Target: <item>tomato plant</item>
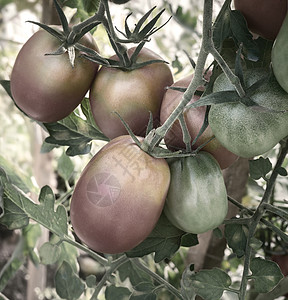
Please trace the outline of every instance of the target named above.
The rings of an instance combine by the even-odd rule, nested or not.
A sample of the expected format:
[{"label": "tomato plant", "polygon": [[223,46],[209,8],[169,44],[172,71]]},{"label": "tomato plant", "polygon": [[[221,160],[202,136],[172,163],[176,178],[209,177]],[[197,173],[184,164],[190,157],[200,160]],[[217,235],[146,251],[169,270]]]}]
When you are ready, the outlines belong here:
[{"label": "tomato plant", "polygon": [[[122,117],[136,135],[144,136],[149,119],[150,112],[152,113],[156,127],[159,122],[160,106],[165,92],[165,88],[173,83],[173,79],[171,71],[167,64],[163,63],[154,63],[130,71],[107,67],[103,66],[99,71],[90,91],[90,97],[91,109],[96,122],[105,135],[111,139],[127,133],[126,129],[119,118],[115,113],[116,112]],[[147,48],[143,48],[137,57],[136,63],[146,62],[152,60],[161,60],[161,57]],[[127,53],[130,57],[136,48],[130,48]],[[115,56],[110,59],[118,59]]]},{"label": "tomato plant", "polygon": [[168,165],[164,159],[155,159],[140,149],[133,141],[130,136],[121,136],[112,140],[98,152],[85,168],[75,188],[71,203],[71,219],[73,227],[77,235],[83,242],[96,251],[110,254],[124,252],[136,246],[148,236],[154,227],[162,211],[170,180],[170,173]]},{"label": "tomato plant", "polygon": [[[42,122],[55,122],[67,116],[80,104],[91,85],[97,71],[98,65],[89,61],[84,58],[79,57],[80,53],[76,49],[76,59],[74,68],[71,64],[67,53],[60,55],[45,55],[55,51],[60,47],[61,43],[58,39],[47,32],[41,29],[34,34],[24,45],[19,52],[14,65],[11,76],[11,91],[15,102],[17,106],[33,119]],[[98,52],[98,48],[93,38],[90,34],[86,34],[82,39],[80,43]]]},{"label": "tomato plant", "polygon": [[[191,145],[198,134],[203,124],[206,112],[206,106],[199,107],[185,110],[184,115],[185,122],[191,137]],[[237,155],[229,151],[220,144],[218,140],[214,138],[207,145],[202,148],[202,150],[209,152],[216,158],[222,169],[224,169],[231,165],[237,158]],[[160,122],[163,124],[180,102],[183,94],[179,91],[171,89],[168,89],[165,94],[162,102],[160,114]],[[176,120],[165,136],[165,142],[169,149],[175,150],[184,149],[186,145],[183,140],[183,134],[179,120]],[[209,125],[202,134],[192,146],[192,149],[196,149],[208,141],[214,136]],[[187,88],[194,75],[190,75],[174,83],[171,87],[176,87]],[[195,94],[192,98],[189,104],[196,101],[201,97]],[[204,91],[204,86],[198,88],[198,91]]]},{"label": "tomato plant", "polygon": [[[212,106],[209,112],[209,123],[214,134],[221,144],[229,150],[239,156],[248,158],[262,154],[273,148],[279,141],[288,135],[288,112],[282,112],[288,109],[288,95],[279,85],[277,81],[272,79],[272,81],[267,82],[260,86],[250,97],[253,101],[260,106],[250,107],[240,102],[217,104]],[[255,69],[244,72],[245,87],[249,87],[266,76],[265,71],[261,69]],[[234,90],[233,86],[225,74],[221,74],[215,81],[213,91],[216,92]]]},{"label": "tomato plant", "polygon": [[165,205],[164,211],[169,220],[177,227],[187,232],[198,234],[208,231],[215,228],[221,224],[226,216],[228,205],[226,189],[222,173],[216,160],[209,152],[201,151],[194,156],[191,156],[172,161],[169,166],[171,173],[171,181]]},{"label": "tomato plant", "polygon": [[252,0],[234,0],[235,8],[243,14],[246,19],[249,28],[252,32],[261,36],[266,39],[273,40],[275,39],[280,29],[287,12],[287,0]]}]

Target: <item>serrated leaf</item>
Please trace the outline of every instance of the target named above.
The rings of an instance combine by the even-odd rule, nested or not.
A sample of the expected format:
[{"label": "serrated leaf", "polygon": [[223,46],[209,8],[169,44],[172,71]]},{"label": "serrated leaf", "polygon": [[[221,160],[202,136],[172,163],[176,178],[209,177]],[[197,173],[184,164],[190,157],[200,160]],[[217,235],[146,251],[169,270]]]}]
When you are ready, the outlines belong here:
[{"label": "serrated leaf", "polygon": [[266,174],[270,172],[272,169],[272,164],[269,159],[270,158],[263,159],[265,158],[261,157],[260,158],[253,160],[249,160],[249,163],[250,175],[253,179],[257,180],[263,177],[264,179],[266,175]]},{"label": "serrated leaf", "polygon": [[142,271],[137,267],[129,261],[119,267],[118,270],[121,281],[123,281],[127,278],[129,278],[130,282],[131,282],[132,286],[136,285],[140,282],[147,282],[151,281],[151,277],[149,277],[149,275]]},{"label": "serrated leaf", "polygon": [[191,275],[192,281],[192,286],[195,293],[200,296],[206,300],[219,300],[224,292],[231,284],[231,279],[228,274],[221,270],[222,269],[214,268],[210,270],[202,270],[197,273]]},{"label": "serrated leaf", "polygon": [[75,300],[79,298],[85,289],[85,285],[83,281],[74,273],[71,266],[65,261],[64,260],[62,264],[59,268],[55,276],[55,283],[56,291],[59,296],[64,299]]},{"label": "serrated leaf", "polygon": [[123,287],[117,287],[113,285],[111,285],[107,287],[105,291],[105,299],[110,300],[117,299],[121,300],[130,299],[130,295],[133,293],[127,288]]},{"label": "serrated leaf", "polygon": [[248,229],[246,227],[239,224],[227,224],[226,223],[224,232],[227,242],[228,246],[232,248],[233,252],[238,256],[236,257],[242,257],[245,253],[247,238]]},{"label": "serrated leaf", "polygon": [[46,264],[46,265],[53,264],[57,262],[60,256],[61,252],[61,248],[57,245],[46,242],[40,247],[39,252],[41,263]]},{"label": "serrated leaf", "polygon": [[274,288],[276,287],[276,286],[283,277],[283,275],[279,267],[275,262],[266,260],[259,257],[251,259],[250,268],[252,275],[248,277],[254,280],[254,288],[256,292],[261,293],[266,293],[270,291]]},{"label": "serrated leaf", "polygon": [[127,252],[126,255],[129,257],[141,257],[148,254],[155,252],[154,260],[157,263],[161,261],[166,258],[170,258],[179,248],[181,244],[181,238],[186,233],[177,228],[170,223],[164,214],[162,214],[156,226],[149,236],[140,244],[133,249]]},{"label": "serrated leaf", "polygon": [[88,120],[85,120],[78,116],[73,111],[71,114],[62,120],[54,123],[45,123],[43,124],[49,133],[50,135],[45,140],[46,143],[52,144],[56,146],[69,146],[67,153],[69,156],[76,155],[80,155],[89,153],[91,146],[90,144],[92,140],[101,140],[108,141],[109,139],[102,133],[92,124],[88,123]]},{"label": "serrated leaf", "polygon": [[72,175],[74,170],[74,165],[71,159],[63,152],[59,159],[58,160],[58,165],[57,170],[59,174],[64,180],[68,181]]},{"label": "serrated leaf", "polygon": [[10,183],[3,169],[0,168],[0,185],[3,189],[4,209],[4,216],[0,220],[1,223],[3,223],[11,228],[20,228],[16,226],[21,225],[22,228],[24,223],[28,223],[30,218],[47,228],[52,232],[61,237],[68,233],[67,216],[65,208],[60,204],[54,211],[55,197],[50,187],[44,186],[41,190],[39,197],[39,204],[35,203],[30,199],[20,190]]}]

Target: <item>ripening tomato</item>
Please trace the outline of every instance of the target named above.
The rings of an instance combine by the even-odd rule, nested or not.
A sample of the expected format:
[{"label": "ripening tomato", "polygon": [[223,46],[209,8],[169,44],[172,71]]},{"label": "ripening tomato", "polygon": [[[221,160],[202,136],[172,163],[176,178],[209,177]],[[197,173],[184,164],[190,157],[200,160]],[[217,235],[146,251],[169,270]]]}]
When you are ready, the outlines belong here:
[{"label": "ripening tomato", "polygon": [[276,37],[280,29],[287,12],[287,0],[234,0],[235,8],[241,12],[244,16],[247,22],[249,28],[252,32],[261,36],[269,40],[274,40]]},{"label": "ripening tomato", "polygon": [[196,156],[192,156],[179,159],[173,161],[169,164],[171,175],[171,181],[166,200],[164,210],[165,214],[172,224],[186,232],[197,234],[206,232],[215,228],[221,224],[226,216],[228,208],[227,194],[222,173],[218,163],[212,155],[204,151],[200,151]]},{"label": "ripening tomato", "polygon": [[[204,121],[206,110],[206,106],[199,107],[185,110],[184,115],[185,122],[191,137],[191,144],[200,131],[200,130]],[[220,144],[218,140],[215,138],[209,142],[202,150],[209,152],[214,156],[220,165],[221,168],[224,169],[231,165],[237,158],[237,156],[229,151]],[[160,117],[161,125],[165,122],[174,109],[177,107],[181,100],[183,93],[172,89],[168,89],[165,94],[161,106]],[[185,144],[183,141],[183,133],[179,122],[177,119],[165,136],[165,143],[169,149],[174,150],[185,149]],[[213,137],[213,133],[209,125],[199,138],[198,138],[196,143],[191,147],[194,149],[205,143]],[[190,75],[174,83],[172,86],[177,87],[187,88],[194,75]],[[193,103],[201,97],[195,94],[189,103]],[[205,87],[201,86],[197,91],[203,91]],[[209,74],[206,79],[209,79]]]},{"label": "ripening tomato", "polygon": [[[263,154],[274,147],[279,141],[288,135],[288,95],[280,86],[275,78],[260,86],[250,97],[254,102],[263,107],[249,107],[239,102],[227,103],[212,105],[208,116],[209,124],[214,134],[224,147],[241,157],[249,158]],[[267,70],[261,69],[252,69],[244,72],[244,81],[247,88],[267,76]],[[215,81],[213,88],[214,92],[234,90],[234,86],[223,72]]]},{"label": "ripening tomato", "polygon": [[[130,127],[135,135],[144,136],[151,112],[154,119],[155,127],[159,121],[159,116],[161,103],[165,92],[165,88],[173,83],[173,79],[171,71],[167,64],[162,63],[155,63],[130,71],[126,71],[116,68],[111,68],[103,66],[99,71],[90,91],[90,99],[91,109],[97,125],[108,138],[112,139],[118,136],[127,134],[126,129],[115,112],[119,114]],[[137,59],[137,63],[140,63],[151,60],[160,59],[162,58],[147,48],[143,48],[140,52]],[[135,47],[128,50],[129,57],[135,51]],[[116,60],[116,55],[110,58]]]},{"label": "ripening tomato", "polygon": [[[55,51],[60,47],[61,43],[59,40],[44,30],[41,29],[34,34],[24,45],[21,49],[14,64],[11,76],[11,92],[16,105],[30,117],[35,120],[42,122],[55,122],[69,115],[81,102],[90,87],[98,69],[98,65],[87,60],[87,59],[79,57],[79,52],[77,49],[74,69],[69,60],[68,53],[60,55],[44,55]],[[79,41],[84,45],[98,52],[98,48],[91,34],[87,34]]]},{"label": "ripening tomato", "polygon": [[140,149],[128,135],[115,138],[106,144],[92,159],[85,168],[77,183],[72,197],[70,214],[73,227],[77,235],[81,240],[95,251],[110,254],[128,251],[140,243],[151,233],[159,218],[163,208],[170,181],[170,172],[166,160],[154,158]]}]

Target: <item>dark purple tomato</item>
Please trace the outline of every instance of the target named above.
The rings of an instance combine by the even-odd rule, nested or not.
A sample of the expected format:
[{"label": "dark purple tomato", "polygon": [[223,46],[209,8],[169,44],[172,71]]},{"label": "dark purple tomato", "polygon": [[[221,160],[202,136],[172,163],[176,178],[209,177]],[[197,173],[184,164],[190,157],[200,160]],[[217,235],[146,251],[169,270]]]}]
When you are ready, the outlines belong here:
[{"label": "dark purple tomato", "polygon": [[119,5],[122,4],[124,4],[130,1],[131,0],[111,0],[109,1]]},{"label": "dark purple tomato", "polygon": [[[29,116],[33,119],[42,122],[55,122],[67,116],[78,106],[89,89],[98,69],[98,65],[89,61],[84,58],[80,58],[78,50],[76,52],[75,66],[73,68],[69,60],[68,53],[60,55],[44,55],[58,49],[60,45],[60,41],[52,35],[41,29],[34,34],[24,45],[21,49],[16,59],[11,76],[11,92],[17,106]],[[93,38],[90,34],[86,34],[79,42],[88,47],[98,52],[97,46]]]},{"label": "dark purple tomato", "polygon": [[133,141],[131,137],[126,135],[118,137],[107,143],[92,159],[84,169],[76,185],[71,202],[71,221],[76,234],[82,241],[95,251],[109,254],[125,252],[138,245],[151,233],[159,218],[163,208],[170,182],[170,171],[166,160],[154,158],[140,149]]},{"label": "dark purple tomato", "polygon": [[[149,118],[150,111],[153,115],[155,126],[159,123],[159,116],[162,99],[165,92],[165,88],[173,83],[173,79],[171,71],[169,67],[166,63],[154,63],[128,72],[120,69],[104,67],[100,69],[90,91],[90,100],[92,112],[96,122],[99,127],[104,134],[111,139],[128,133],[115,112],[119,114],[130,127],[135,134],[144,137]],[[161,57],[147,48],[143,48],[139,54],[137,60],[138,64],[149,60],[161,59]],[[135,51],[135,47],[128,50],[129,57]],[[116,55],[110,58],[116,60]]]},{"label": "dark purple tomato", "polygon": [[287,13],[287,0],[234,0],[235,8],[241,12],[244,16],[247,22],[248,27],[252,32],[265,38],[271,40],[275,39],[280,29],[284,19]]},{"label": "dark purple tomato", "polygon": [[[208,152],[214,156],[220,165],[221,169],[224,169],[231,165],[237,158],[237,156],[222,146],[218,140],[215,138],[201,149]],[[189,109],[184,112],[184,116],[187,127],[191,137],[191,142],[195,139],[199,132],[204,121],[206,110],[206,106],[203,106]],[[168,89],[164,96],[161,108],[160,116],[161,124],[165,122],[174,109],[177,107],[181,100],[183,93],[172,89]],[[168,148],[172,150],[176,150],[185,149],[185,144],[183,141],[183,135],[180,123],[177,119],[165,136],[164,140]],[[194,149],[207,142],[214,136],[209,125],[192,147]],[[172,86],[187,88],[194,75],[190,75],[174,83]],[[192,103],[198,100],[201,96],[194,95],[189,103]],[[205,87],[199,87],[197,91],[203,91]]]}]

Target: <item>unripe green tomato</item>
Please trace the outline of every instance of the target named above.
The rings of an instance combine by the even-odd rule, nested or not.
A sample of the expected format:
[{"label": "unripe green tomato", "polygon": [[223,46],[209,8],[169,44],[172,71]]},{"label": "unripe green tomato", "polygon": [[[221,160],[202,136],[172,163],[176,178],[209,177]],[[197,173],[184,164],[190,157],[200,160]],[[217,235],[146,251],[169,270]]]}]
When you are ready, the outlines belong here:
[{"label": "unripe green tomato", "polygon": [[[271,149],[282,139],[288,135],[288,112],[278,112],[288,110],[288,95],[280,86],[276,80],[262,84],[250,97],[256,103],[264,107],[263,109],[256,107],[248,107],[241,103],[237,102],[212,105],[209,114],[209,124],[215,136],[223,146],[240,157],[250,158],[265,153]],[[249,87],[259,80],[267,76],[267,70],[259,69],[252,69],[244,72],[245,85]],[[215,81],[213,90],[214,92],[234,90],[234,87],[226,76],[222,73]],[[275,110],[269,112],[266,108]]]},{"label": "unripe green tomato", "polygon": [[77,183],[72,197],[70,213],[72,226],[80,240],[97,252],[113,254],[128,251],[140,243],[150,234],[157,222],[163,209],[170,181],[170,172],[166,160],[154,158],[143,151],[137,146],[130,136],[120,136],[107,143],[92,159],[85,168]]},{"label": "unripe green tomato", "polygon": [[[209,125],[199,138],[198,138],[196,143],[192,145],[192,143],[198,134],[204,122],[206,111],[206,106],[200,106],[202,107],[192,108],[184,111],[184,119],[191,138],[191,142],[192,150],[206,143],[208,144],[201,149],[210,153],[216,158],[222,170],[228,167],[239,157],[233,153],[232,153],[222,146],[216,138],[212,139],[213,135],[212,131]],[[165,94],[162,103],[160,113],[160,121],[162,125],[178,105],[182,99],[183,93],[179,91],[171,89],[168,89]],[[176,151],[180,149],[185,149],[186,146],[183,140],[183,134],[179,120],[176,120],[164,137],[165,143],[169,149]],[[173,84],[172,87],[178,87],[187,88],[193,77],[193,74],[181,79]],[[200,96],[194,95],[188,104],[190,104],[200,99]],[[197,90],[202,92],[204,90],[204,86],[200,86]],[[211,73],[205,76],[208,81],[210,79]],[[210,139],[211,141],[207,143]]]},{"label": "unripe green tomato", "polygon": [[171,181],[166,200],[164,211],[167,217],[173,225],[187,232],[197,234],[212,230],[221,224],[226,216],[228,207],[227,194],[223,176],[219,165],[213,156],[209,152],[201,151],[196,155],[175,160],[169,164],[171,175]]}]

